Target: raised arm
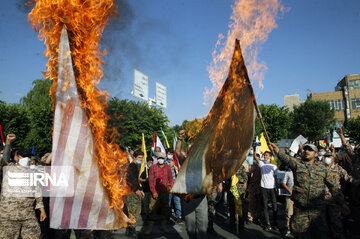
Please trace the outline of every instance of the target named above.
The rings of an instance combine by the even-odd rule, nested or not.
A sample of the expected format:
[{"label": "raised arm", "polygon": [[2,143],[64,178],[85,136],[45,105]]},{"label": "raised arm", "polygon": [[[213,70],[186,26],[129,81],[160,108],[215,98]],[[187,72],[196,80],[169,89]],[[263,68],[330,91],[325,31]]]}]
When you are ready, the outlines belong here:
[{"label": "raised arm", "polygon": [[297,159],[294,158],[288,155],[281,151],[280,150],[276,144],[270,142],[269,147],[278,157],[279,160],[283,163],[287,165],[294,171],[296,171],[297,163]]},{"label": "raised arm", "polygon": [[332,144],[331,143],[330,148],[331,152],[335,155],[336,155],[335,146]]},{"label": "raised arm", "polygon": [[12,141],[16,139],[16,135],[14,134],[8,134],[6,138],[6,143],[4,148],[3,157],[3,162],[5,165],[9,163],[10,161],[11,149],[11,145]]},{"label": "raised arm", "polygon": [[256,159],[257,164],[260,165],[260,158],[257,156],[256,151],[256,147],[254,144],[253,148],[254,147],[253,157],[255,161]]},{"label": "raised arm", "polygon": [[356,154],[349,143],[347,141],[344,136],[342,128],[338,128],[336,131],[339,135],[341,139],[342,143],[347,155],[349,155],[349,158],[351,162],[351,166],[352,168],[352,164],[355,159],[356,161]]},{"label": "raised arm", "polygon": [[341,127],[336,130],[337,133],[340,137],[342,144],[345,145],[347,144],[347,140],[346,140],[344,135],[343,132],[342,128]]},{"label": "raised arm", "polygon": [[180,163],[181,164],[182,164],[186,157],[185,156],[181,151],[182,141],[185,135],[186,131],[184,130],[180,130],[179,133],[178,139],[176,144],[175,153]]}]

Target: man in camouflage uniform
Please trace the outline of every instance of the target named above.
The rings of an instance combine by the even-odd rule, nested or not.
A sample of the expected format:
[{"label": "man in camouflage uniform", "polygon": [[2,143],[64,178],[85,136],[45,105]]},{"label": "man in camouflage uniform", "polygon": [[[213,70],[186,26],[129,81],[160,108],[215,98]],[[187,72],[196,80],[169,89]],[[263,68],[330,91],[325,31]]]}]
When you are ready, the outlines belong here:
[{"label": "man in camouflage uniform", "polygon": [[354,163],[355,165],[359,160],[358,155],[347,141],[344,136],[342,128],[338,128],[337,131],[337,132],[341,139],[343,147],[345,151],[343,154],[337,154],[336,157],[342,164],[344,168],[350,175],[354,175],[354,174],[356,170],[354,167]]},{"label": "man in camouflage uniform", "polygon": [[216,187],[214,187],[211,193],[212,194],[207,195],[208,207],[208,227],[207,231],[208,233],[216,235],[217,234],[213,227],[214,219],[215,221],[216,211],[216,207],[215,209],[217,193],[220,192],[222,192],[222,183],[221,183]]},{"label": "man in camouflage uniform", "polygon": [[239,169],[238,169],[236,173],[236,177],[238,178],[238,182],[236,185],[239,196],[242,203],[242,215],[237,215],[235,205],[235,199],[234,195],[231,190],[232,177],[226,181],[227,200],[228,202],[228,208],[230,215],[230,228],[234,228],[234,227],[237,223],[238,227],[234,230],[241,232],[244,230],[245,216],[247,216],[244,212],[244,206],[245,194],[247,186],[248,176],[245,169],[244,165],[241,165]]},{"label": "man in camouflage uniform", "polygon": [[[338,239],[344,238],[344,231],[342,222],[341,217],[341,207],[336,204],[327,186],[325,195],[327,216],[328,222],[329,234],[330,238],[340,238]],[[347,182],[353,183],[354,181],[352,177],[348,175],[345,169],[338,165],[335,159],[333,154],[329,152],[325,154],[324,162],[328,169],[331,178],[335,181],[336,185],[339,190],[342,188],[340,183],[341,179]]]},{"label": "man in camouflage uniform", "polygon": [[260,223],[260,219],[262,211],[262,204],[261,189],[260,185],[261,177],[261,172],[259,167],[258,166],[256,160],[250,167],[249,171],[248,190],[248,195],[249,207],[248,212],[249,210],[248,217],[250,222],[259,223]]},{"label": "man in camouflage uniform", "polygon": [[[34,205],[35,202],[35,209],[40,209],[40,221],[44,221],[46,217],[40,189],[38,186],[33,187],[31,186],[16,186],[9,182],[9,173],[25,174],[29,173],[29,169],[27,167],[30,160],[30,153],[24,150],[18,150],[14,159],[17,164],[10,164],[4,161],[0,165],[7,165],[8,167],[4,175],[4,179],[2,185],[0,209],[0,238],[14,238],[19,235],[21,229],[21,237],[24,239],[40,238],[40,228],[35,214]],[[1,166],[0,170],[3,170]]]},{"label": "man in camouflage uniform", "polygon": [[[337,132],[341,139],[345,153],[336,155],[336,159],[341,162],[348,174],[352,176],[354,180],[360,180],[360,147],[353,149],[347,140],[346,140],[341,127],[337,131]],[[349,203],[350,201],[351,216],[355,221],[353,228],[360,228],[360,184],[354,184],[346,185],[348,190],[345,190],[350,198]]]},{"label": "man in camouflage uniform", "polygon": [[345,210],[349,210],[344,202],[343,195],[336,185],[335,182],[327,170],[323,163],[318,162],[316,158],[318,155],[318,150],[316,146],[311,144],[307,144],[303,146],[304,151],[302,155],[302,159],[297,159],[287,155],[279,150],[279,148],[274,144],[270,142],[269,146],[278,156],[279,160],[290,167],[294,175],[294,183],[293,192],[291,197],[294,202],[294,213],[291,228],[295,238],[306,238],[310,232],[311,238],[321,239],[326,237],[325,202],[325,185],[327,186],[332,195],[334,200],[337,205],[342,205]]}]

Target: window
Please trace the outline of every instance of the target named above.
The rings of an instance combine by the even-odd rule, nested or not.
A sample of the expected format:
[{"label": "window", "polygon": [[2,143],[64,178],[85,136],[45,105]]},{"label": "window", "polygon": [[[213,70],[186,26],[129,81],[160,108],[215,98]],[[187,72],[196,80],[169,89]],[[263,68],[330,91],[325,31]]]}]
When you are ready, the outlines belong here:
[{"label": "window", "polygon": [[351,99],[352,109],[360,109],[360,98],[353,98]]},{"label": "window", "polygon": [[328,101],[330,105],[330,108],[335,110],[336,111],[343,111],[345,108],[345,104],[344,100],[340,100],[341,99],[337,100],[330,100]]},{"label": "window", "polygon": [[356,89],[360,89],[360,79],[355,79],[357,80],[349,80],[349,89],[351,90]]}]

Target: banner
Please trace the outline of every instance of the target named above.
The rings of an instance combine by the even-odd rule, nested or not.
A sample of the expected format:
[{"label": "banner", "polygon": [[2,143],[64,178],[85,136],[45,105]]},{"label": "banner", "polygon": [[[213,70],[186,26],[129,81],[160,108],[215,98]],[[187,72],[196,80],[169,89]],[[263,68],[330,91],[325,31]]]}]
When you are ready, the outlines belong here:
[{"label": "banner", "polygon": [[156,146],[154,147],[159,147],[161,152],[162,152],[166,153],[165,147],[163,145],[159,137],[160,136],[156,136]]},{"label": "banner", "polygon": [[[139,174],[139,179],[141,175],[145,169],[145,165],[147,165],[146,161],[147,159],[146,143],[145,142],[144,134],[142,132],[142,143],[141,150],[144,154],[142,162],[140,167]],[[141,183],[140,184],[141,186]]]},{"label": "banner", "polygon": [[167,138],[161,126],[161,131],[163,136],[165,140],[166,148],[169,149],[170,147],[169,143],[168,142]]},{"label": "banner", "polygon": [[[263,133],[261,133],[260,138],[260,143],[261,145],[257,147],[260,151],[261,155],[262,155],[267,151],[271,152],[271,150],[269,148],[266,140]],[[271,164],[275,164],[276,166],[276,162],[273,156],[272,155],[270,162]]]}]

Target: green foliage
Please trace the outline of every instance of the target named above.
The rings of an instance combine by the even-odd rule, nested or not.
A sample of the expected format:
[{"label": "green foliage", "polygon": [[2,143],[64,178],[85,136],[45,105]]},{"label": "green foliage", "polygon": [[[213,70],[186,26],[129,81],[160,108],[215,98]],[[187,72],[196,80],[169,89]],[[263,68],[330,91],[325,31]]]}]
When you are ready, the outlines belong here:
[{"label": "green foliage", "polygon": [[47,152],[51,151],[53,115],[51,108],[51,100],[49,94],[49,90],[52,83],[51,81],[42,79],[33,81],[33,88],[29,91],[27,95],[20,100],[20,104],[8,104],[4,102],[0,102],[0,123],[3,127],[5,138],[7,134],[14,133],[17,139],[12,142],[12,148],[23,148],[31,150],[34,145],[36,156],[40,157]]},{"label": "green foliage", "polygon": [[[52,141],[53,114],[52,110],[51,99],[49,95],[49,90],[53,81],[44,79],[33,81],[33,87],[26,96],[21,99],[20,104],[8,104],[4,102],[0,102],[0,123],[3,127],[5,138],[8,133],[15,133],[17,138],[12,145],[17,148],[22,147],[29,149],[35,146],[36,155],[41,157],[45,153],[51,151]],[[109,133],[113,133],[112,129],[117,128],[116,133],[114,138],[121,147],[130,146],[135,149],[141,147],[141,133],[144,133],[147,147],[152,143],[154,129],[163,141],[160,129],[162,127],[165,132],[170,133],[170,130],[167,125],[169,121],[164,112],[160,109],[153,107],[150,108],[146,103],[126,100],[120,100],[116,98],[112,98],[108,103],[107,113],[109,114],[110,118],[108,125]],[[168,141],[172,146],[173,130],[170,137],[168,134]]]},{"label": "green foliage", "polygon": [[360,141],[360,116],[356,117],[358,118],[351,118],[348,120],[344,129],[345,132],[350,138],[351,139],[359,143]]},{"label": "green foliage", "polygon": [[170,127],[169,127],[165,130],[164,128],[164,132],[167,138],[171,149],[173,149],[174,133],[175,131],[176,135],[177,136],[178,136],[178,132],[182,129],[181,126],[177,125],[174,126]]},{"label": "green foliage", "polygon": [[176,133],[177,136],[179,132],[179,131],[183,129],[182,125],[176,125],[172,127],[171,126],[171,130]]},{"label": "green foliage", "polygon": [[50,86],[51,88],[52,81],[47,79],[43,79],[41,80],[35,80],[33,83],[33,88],[28,92],[26,96],[21,99],[20,102],[26,109],[30,120],[30,129],[27,135],[23,140],[26,147],[31,149],[34,145],[36,156],[40,157],[46,153],[51,151],[52,141],[53,114],[52,109],[51,98],[49,94]]},{"label": "green foliage", "polygon": [[[141,149],[141,133],[144,133],[147,148],[152,144],[154,129],[163,141],[160,128],[162,127],[165,132],[168,128],[168,119],[164,112],[160,109],[155,107],[150,107],[144,102],[139,102],[128,100],[121,100],[115,97],[109,100],[108,104],[107,113],[110,117],[108,124],[109,131],[116,128],[118,133],[115,137],[116,142],[122,147],[130,146],[134,149]],[[170,138],[167,139],[171,145]],[[146,149],[150,151],[150,148]]]},{"label": "green foliage", "polygon": [[[262,115],[265,127],[268,133],[269,137],[272,142],[276,142],[286,136],[291,125],[292,121],[288,108],[279,106],[274,104],[270,105],[265,105],[261,104],[263,105],[259,105],[259,109]],[[255,126],[255,135],[259,136],[264,130],[261,124],[260,120],[257,120]]]},{"label": "green foliage", "polygon": [[306,100],[306,101],[297,106],[295,106],[292,114],[293,118],[293,123],[291,128],[293,133],[297,135],[301,134],[309,140],[314,142],[325,138],[330,128],[334,121],[334,110],[330,109],[330,105],[326,101],[322,101]]},{"label": "green foliage", "polygon": [[51,107],[51,98],[49,94],[49,91],[52,84],[52,80],[46,79],[40,79],[33,81],[32,86],[33,84],[33,88],[28,92],[26,96],[22,97],[20,100],[20,104],[21,104],[26,107],[26,109],[31,111],[33,109],[40,106],[43,106],[47,108],[50,104]]},{"label": "green foliage", "polygon": [[13,148],[22,148],[26,147],[24,140],[30,129],[30,120],[26,111],[25,107],[19,104],[7,104],[3,102],[0,102],[0,124],[2,125],[4,137],[4,140],[6,140],[6,135],[12,133],[16,135],[17,139],[13,143]]}]

